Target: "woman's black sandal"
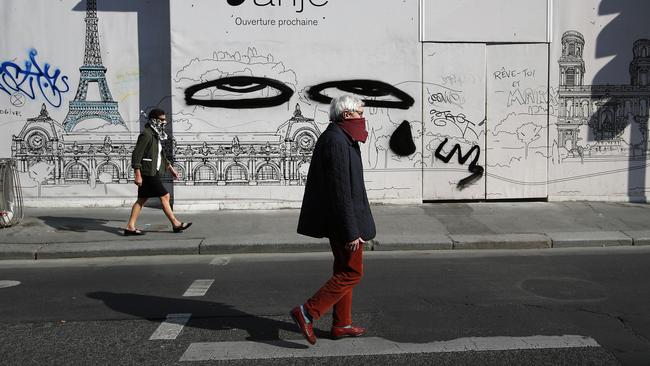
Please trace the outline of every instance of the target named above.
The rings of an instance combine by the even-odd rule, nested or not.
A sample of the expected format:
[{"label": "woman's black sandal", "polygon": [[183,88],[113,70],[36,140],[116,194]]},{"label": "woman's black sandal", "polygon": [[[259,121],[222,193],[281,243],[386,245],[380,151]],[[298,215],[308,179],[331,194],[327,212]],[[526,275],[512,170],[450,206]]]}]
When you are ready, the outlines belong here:
[{"label": "woman's black sandal", "polygon": [[182,232],[182,231],[187,229],[188,228],[192,225],[192,222],[188,222],[190,223],[181,223],[181,225],[174,227],[173,228],[173,232],[177,233]]},{"label": "woman's black sandal", "polygon": [[138,229],[132,230],[124,229],[124,236],[138,236],[146,234],[142,231]]}]

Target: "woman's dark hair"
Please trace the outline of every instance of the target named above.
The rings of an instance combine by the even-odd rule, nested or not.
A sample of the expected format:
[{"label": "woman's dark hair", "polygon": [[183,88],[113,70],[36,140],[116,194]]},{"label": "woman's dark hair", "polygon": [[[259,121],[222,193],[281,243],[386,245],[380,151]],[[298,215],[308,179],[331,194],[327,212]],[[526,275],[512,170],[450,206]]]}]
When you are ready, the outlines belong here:
[{"label": "woman's dark hair", "polygon": [[156,107],[149,112],[148,117],[150,120],[153,119],[160,117],[160,116],[165,114],[165,111]]}]

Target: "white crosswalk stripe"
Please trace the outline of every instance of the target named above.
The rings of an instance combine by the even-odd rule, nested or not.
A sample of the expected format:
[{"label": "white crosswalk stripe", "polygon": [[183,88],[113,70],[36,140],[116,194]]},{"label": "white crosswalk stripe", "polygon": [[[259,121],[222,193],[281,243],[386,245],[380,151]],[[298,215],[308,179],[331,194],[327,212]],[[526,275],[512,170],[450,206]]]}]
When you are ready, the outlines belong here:
[{"label": "white crosswalk stripe", "polygon": [[215,257],[210,263],[210,265],[223,266],[227,265],[230,262],[231,258],[229,257],[224,257],[218,256],[220,257]]},{"label": "white crosswalk stripe", "polygon": [[207,292],[214,281],[213,279],[198,279],[193,282],[183,295],[185,297],[197,297],[204,296]]},{"label": "white crosswalk stripe", "polygon": [[19,281],[7,280],[0,280],[0,289],[3,288],[7,288],[16,286],[20,285],[20,283]]},{"label": "white crosswalk stripe", "polygon": [[347,339],[343,342],[324,339],[319,339],[315,346],[309,346],[305,340],[287,340],[256,342],[251,341],[229,342],[192,343],[181,357],[180,361],[195,361],[255,359],[269,359],[303,357],[323,357],[379,355],[417,353],[439,353],[477,351],[499,351],[597,347],[601,347],[594,339],[578,335],[564,335],[559,336],[499,337],[482,337],[460,338],[455,340],[424,343],[400,343],[376,337],[364,337]]},{"label": "white crosswalk stripe", "polygon": [[181,332],[191,317],[191,313],[177,313],[175,314],[168,314],[165,321],[159,326],[149,339],[150,340],[171,340],[175,339]]}]

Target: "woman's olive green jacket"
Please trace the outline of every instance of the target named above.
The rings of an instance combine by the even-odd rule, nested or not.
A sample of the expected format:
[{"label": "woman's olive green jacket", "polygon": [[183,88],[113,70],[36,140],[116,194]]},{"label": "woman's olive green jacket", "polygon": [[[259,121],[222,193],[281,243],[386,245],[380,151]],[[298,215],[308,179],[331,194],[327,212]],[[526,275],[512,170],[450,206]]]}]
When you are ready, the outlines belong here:
[{"label": "woman's olive green jacket", "polygon": [[133,169],[140,169],[142,175],[149,176],[161,175],[164,173],[165,169],[170,163],[163,152],[161,152],[161,157],[163,160],[161,167],[162,169],[158,170],[159,165],[158,158],[158,149],[159,151],[158,137],[149,124],[146,124],[144,129],[138,137],[135,148],[132,153],[131,165]]}]

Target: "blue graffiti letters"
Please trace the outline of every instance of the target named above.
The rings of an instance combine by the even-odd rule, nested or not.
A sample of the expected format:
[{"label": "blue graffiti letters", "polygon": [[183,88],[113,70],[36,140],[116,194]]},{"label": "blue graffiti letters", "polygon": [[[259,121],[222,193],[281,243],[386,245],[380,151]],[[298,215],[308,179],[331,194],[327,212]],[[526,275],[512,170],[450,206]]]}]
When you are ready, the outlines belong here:
[{"label": "blue graffiti letters", "polygon": [[29,50],[29,60],[24,61],[24,69],[14,62],[6,61],[0,65],[0,89],[9,95],[12,95],[18,92],[22,93],[34,101],[37,97],[37,91],[44,97],[47,102],[54,107],[59,107],[62,103],[62,93],[68,92],[70,88],[68,84],[68,77],[62,75],[60,70],[56,69],[52,72],[50,65],[46,63],[42,68],[36,60],[37,51],[34,49]]},{"label": "blue graffiti letters", "polygon": [[463,156],[460,145],[456,144],[452,149],[450,153],[445,156],[441,152],[448,140],[447,137],[438,147],[435,152],[435,157],[447,163],[451,160],[453,156],[457,154],[459,164],[464,164],[475,151],[476,151],[474,158],[468,167],[468,171],[473,174],[460,180],[456,187],[462,190],[470,184],[482,177],[484,171],[483,167],[477,164],[480,154],[480,147],[477,145],[474,146]]}]

